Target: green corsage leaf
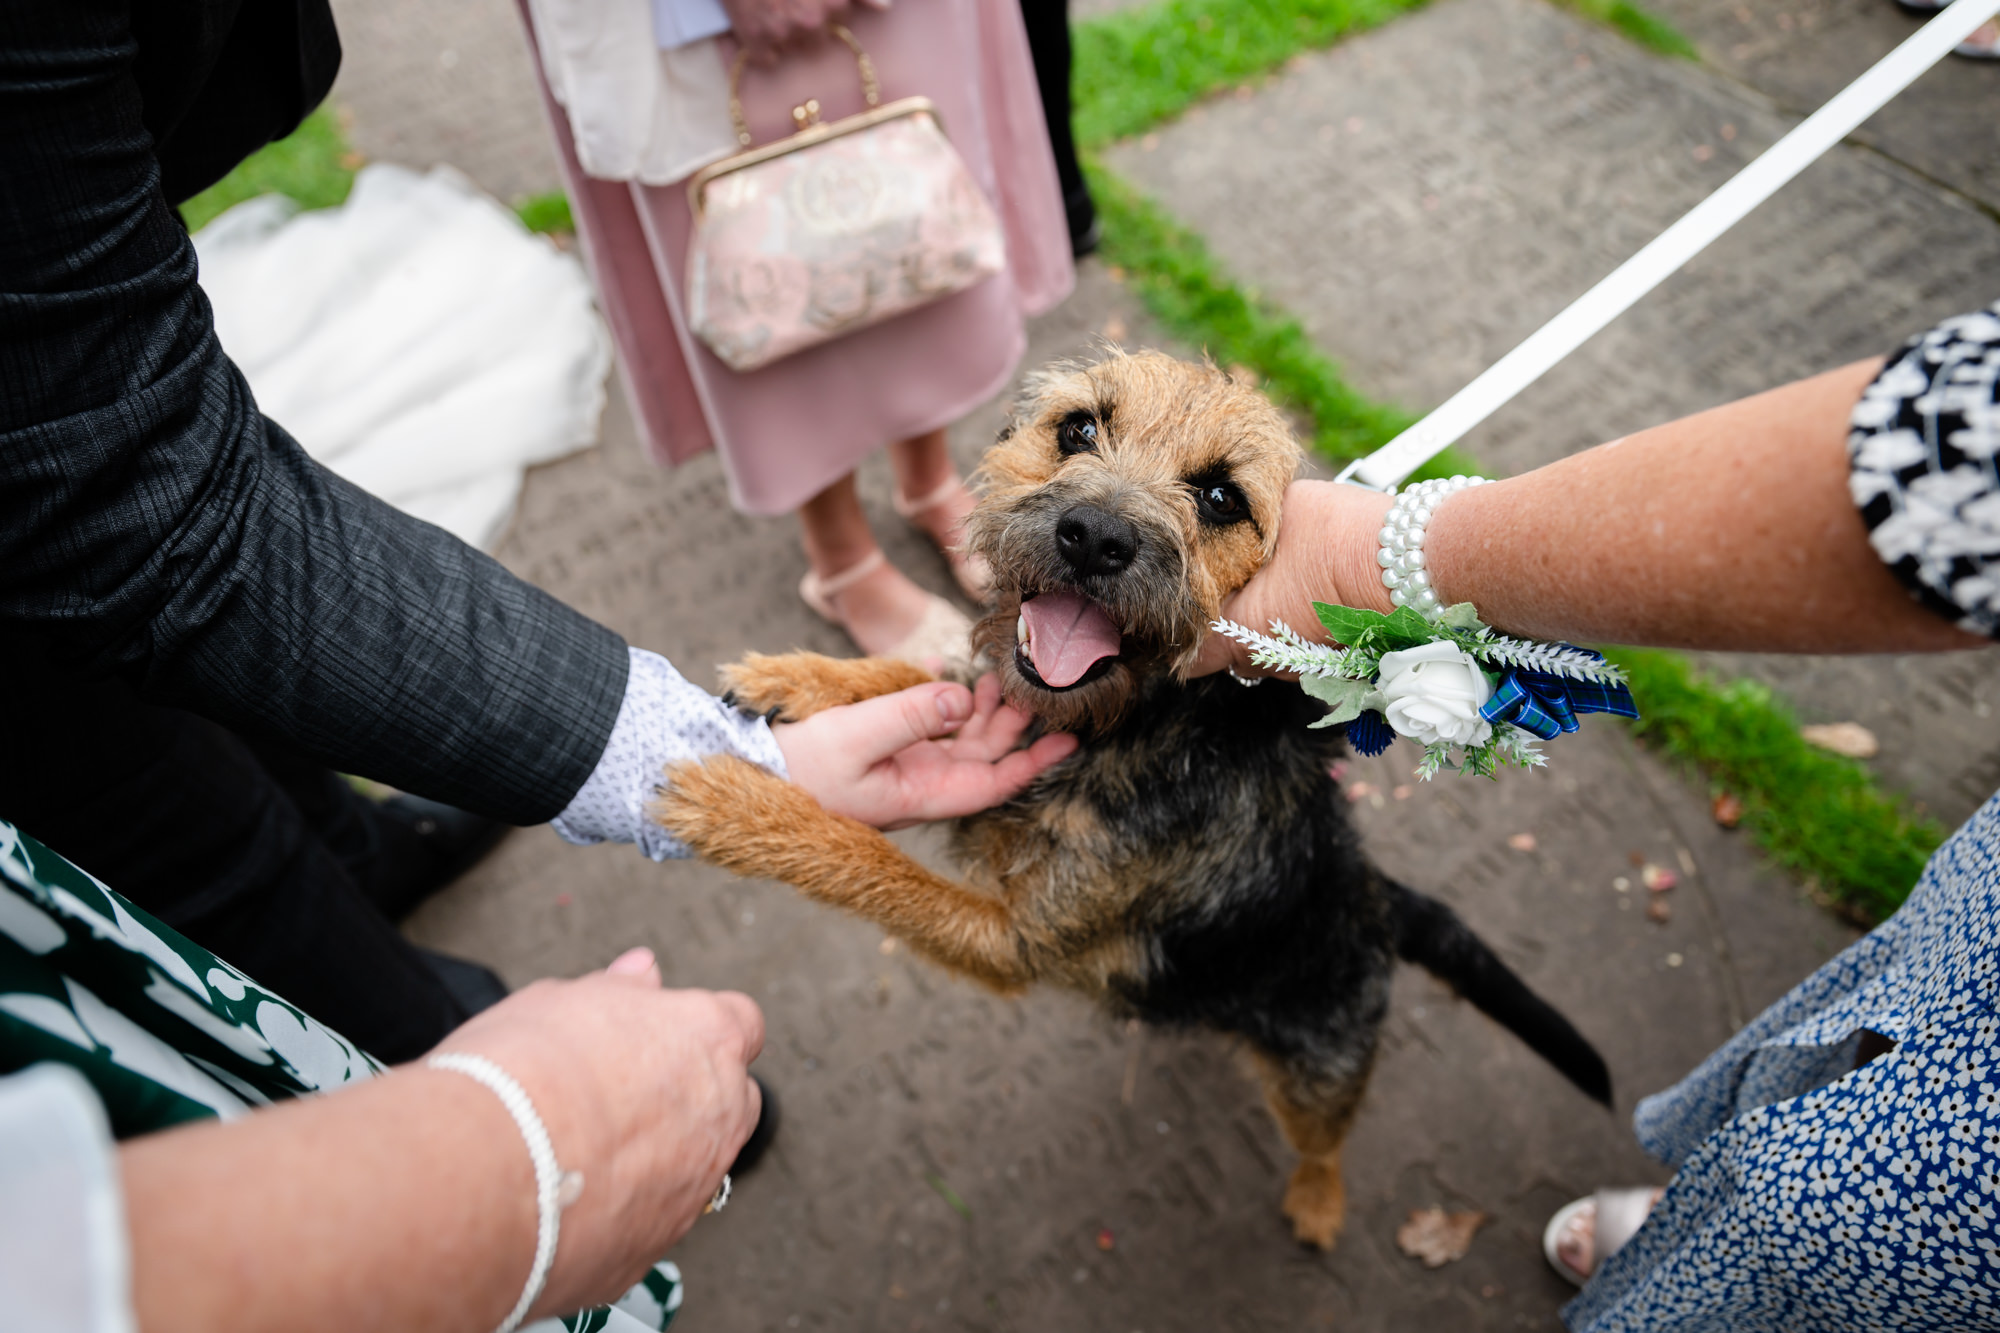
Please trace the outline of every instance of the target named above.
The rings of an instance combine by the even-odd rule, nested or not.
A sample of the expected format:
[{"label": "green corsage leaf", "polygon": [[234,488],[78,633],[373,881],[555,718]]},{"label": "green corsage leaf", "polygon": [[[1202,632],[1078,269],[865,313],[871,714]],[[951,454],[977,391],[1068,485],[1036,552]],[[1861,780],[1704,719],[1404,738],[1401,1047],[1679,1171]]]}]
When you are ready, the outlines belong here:
[{"label": "green corsage leaf", "polygon": [[1365,701],[1375,688],[1371,682],[1332,676],[1301,677],[1299,684],[1305,693],[1326,703],[1329,708],[1328,715],[1308,725],[1314,728],[1333,726],[1351,721],[1364,711]]},{"label": "green corsage leaf", "polygon": [[1486,627],[1477,615],[1473,604],[1469,602],[1462,602],[1446,608],[1439,617],[1438,624],[1446,628],[1476,632]]},{"label": "green corsage leaf", "polygon": [[1406,606],[1399,608],[1384,620],[1380,628],[1380,643],[1389,650],[1400,650],[1431,642],[1439,637],[1434,627],[1418,612]]},{"label": "green corsage leaf", "polygon": [[1335,643],[1350,646],[1356,646],[1366,631],[1382,626],[1389,618],[1375,611],[1315,602],[1314,609],[1321,623]]}]

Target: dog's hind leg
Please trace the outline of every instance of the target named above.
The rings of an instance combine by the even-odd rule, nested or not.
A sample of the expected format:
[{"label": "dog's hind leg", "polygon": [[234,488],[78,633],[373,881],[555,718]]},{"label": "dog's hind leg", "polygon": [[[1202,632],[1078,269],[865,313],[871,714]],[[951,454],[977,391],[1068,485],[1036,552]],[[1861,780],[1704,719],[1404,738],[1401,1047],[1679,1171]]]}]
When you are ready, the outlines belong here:
[{"label": "dog's hind leg", "polygon": [[1285,1136],[1301,1158],[1290,1179],[1281,1207],[1299,1241],[1328,1251],[1335,1246],[1345,1223],[1345,1192],[1341,1159],[1346,1137],[1365,1090],[1372,1061],[1372,1051],[1349,1073],[1332,1073],[1300,1060],[1283,1060],[1260,1051],[1253,1053],[1268,1105]]},{"label": "dog's hind leg", "polygon": [[776,721],[799,721],[827,708],[858,702],[937,679],[917,665],[894,658],[839,659],[806,651],[777,655],[751,654],[721,670],[727,700],[750,712],[770,715]]},{"label": "dog's hind leg", "polygon": [[667,787],[648,813],[704,858],[742,875],[780,879],[815,899],[869,919],[938,962],[1003,991],[1022,989],[1032,978],[1007,904],[937,875],[914,861],[874,828],[827,811],[806,791],[746,761],[725,756],[670,766]]}]

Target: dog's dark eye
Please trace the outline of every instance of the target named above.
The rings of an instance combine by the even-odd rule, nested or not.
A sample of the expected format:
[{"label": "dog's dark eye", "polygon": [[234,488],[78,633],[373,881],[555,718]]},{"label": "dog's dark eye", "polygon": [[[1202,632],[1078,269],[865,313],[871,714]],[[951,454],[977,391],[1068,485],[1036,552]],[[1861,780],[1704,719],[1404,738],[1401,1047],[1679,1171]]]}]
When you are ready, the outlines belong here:
[{"label": "dog's dark eye", "polygon": [[1059,450],[1064,456],[1095,452],[1098,446],[1099,434],[1097,421],[1087,412],[1078,411],[1070,414],[1062,420],[1058,429]]},{"label": "dog's dark eye", "polygon": [[1240,490],[1231,482],[1209,479],[1199,479],[1191,484],[1195,494],[1198,515],[1203,522],[1215,525],[1228,525],[1248,519],[1250,515],[1248,503]]}]

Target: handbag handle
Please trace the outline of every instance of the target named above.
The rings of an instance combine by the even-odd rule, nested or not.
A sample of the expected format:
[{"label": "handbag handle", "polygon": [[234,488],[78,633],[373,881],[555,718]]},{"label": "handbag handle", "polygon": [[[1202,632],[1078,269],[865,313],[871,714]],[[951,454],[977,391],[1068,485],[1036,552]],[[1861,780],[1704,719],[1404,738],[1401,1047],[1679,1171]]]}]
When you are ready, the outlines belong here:
[{"label": "handbag handle", "polygon": [[[871,60],[848,28],[838,23],[829,23],[826,30],[846,44],[855,55],[865,102],[871,110],[880,104],[880,91],[878,79]],[[745,148],[752,146],[753,140],[744,115],[739,94],[740,79],[748,58],[746,50],[739,53],[730,70],[729,111],[739,144]],[[792,109],[792,116],[798,130],[804,130],[819,120],[819,103],[815,97]]]}]

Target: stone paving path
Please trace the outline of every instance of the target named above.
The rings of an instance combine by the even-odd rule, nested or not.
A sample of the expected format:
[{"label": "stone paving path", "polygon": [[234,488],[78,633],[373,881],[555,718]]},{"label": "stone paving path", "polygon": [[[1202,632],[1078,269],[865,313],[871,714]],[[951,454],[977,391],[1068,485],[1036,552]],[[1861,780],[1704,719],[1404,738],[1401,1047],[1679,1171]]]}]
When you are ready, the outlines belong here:
[{"label": "stone paving path", "polygon": [[[1348,1237],[1330,1258],[1295,1248],[1275,1210],[1288,1157],[1226,1043],[1117,1026],[1062,994],[1001,1002],[912,960],[866,926],[697,864],[650,865],[625,848],[574,849],[528,829],[412,921],[418,939],[492,962],[514,983],[596,967],[633,942],[655,947],[672,984],[740,987],[765,1006],[771,1039],[760,1071],[783,1093],[788,1120],[770,1162],[682,1245],[689,1330],[1172,1330],[1551,1328],[1566,1291],[1538,1257],[1539,1225],[1556,1204],[1607,1181],[1663,1178],[1631,1142],[1628,1113],[1852,936],[1707,816],[1705,799],[1601,720],[1589,721],[1550,775],[1410,787],[1408,747],[1353,765],[1348,789],[1371,846],[1390,872],[1452,901],[1515,968],[1599,1043],[1619,1082],[1619,1114],[1598,1111],[1487,1021],[1414,972],[1400,976],[1383,1057],[1352,1143]],[[1450,0],[1297,66],[1246,100],[1223,100],[1113,154],[1114,163],[1206,234],[1235,271],[1290,306],[1368,391],[1421,407],[1441,398],[1780,131],[1783,109],[1717,70],[1667,64],[1536,0]],[[1473,443],[1509,469],[1880,347],[1881,335],[1962,305],[2000,249],[1989,216],[1879,157],[1853,152],[1799,184],[1816,190],[1706,259]],[[616,396],[598,448],[534,472],[501,555],[513,568],[701,677],[748,648],[846,648],[792,593],[803,564],[790,524],[731,513],[712,457],[667,474],[646,462]],[[349,55],[336,92],[363,152],[419,166],[451,160],[505,199],[556,184],[509,0],[336,0]],[[1941,808],[1993,738],[1965,716],[2000,693],[1981,657],[1952,677],[1915,665],[1908,714],[1977,735],[1921,737],[1943,757],[1928,775],[1907,746],[1889,770]],[[1084,351],[1097,334],[1170,347],[1129,294],[1092,263],[1071,302],[1033,328],[1027,364]],[[1392,1236],[1410,1209],[1438,1204],[1490,1214],[1464,1261],[1433,1272],[1398,1254]],[[949,586],[942,564],[889,515],[884,470],[868,467],[862,490],[893,557],[935,589]],[[1648,921],[1632,858],[1681,871],[1666,924]],[[969,464],[1000,421],[990,405],[953,433]],[[935,837],[901,835],[930,857]],[[1884,676],[1864,668],[1856,698]]]}]

